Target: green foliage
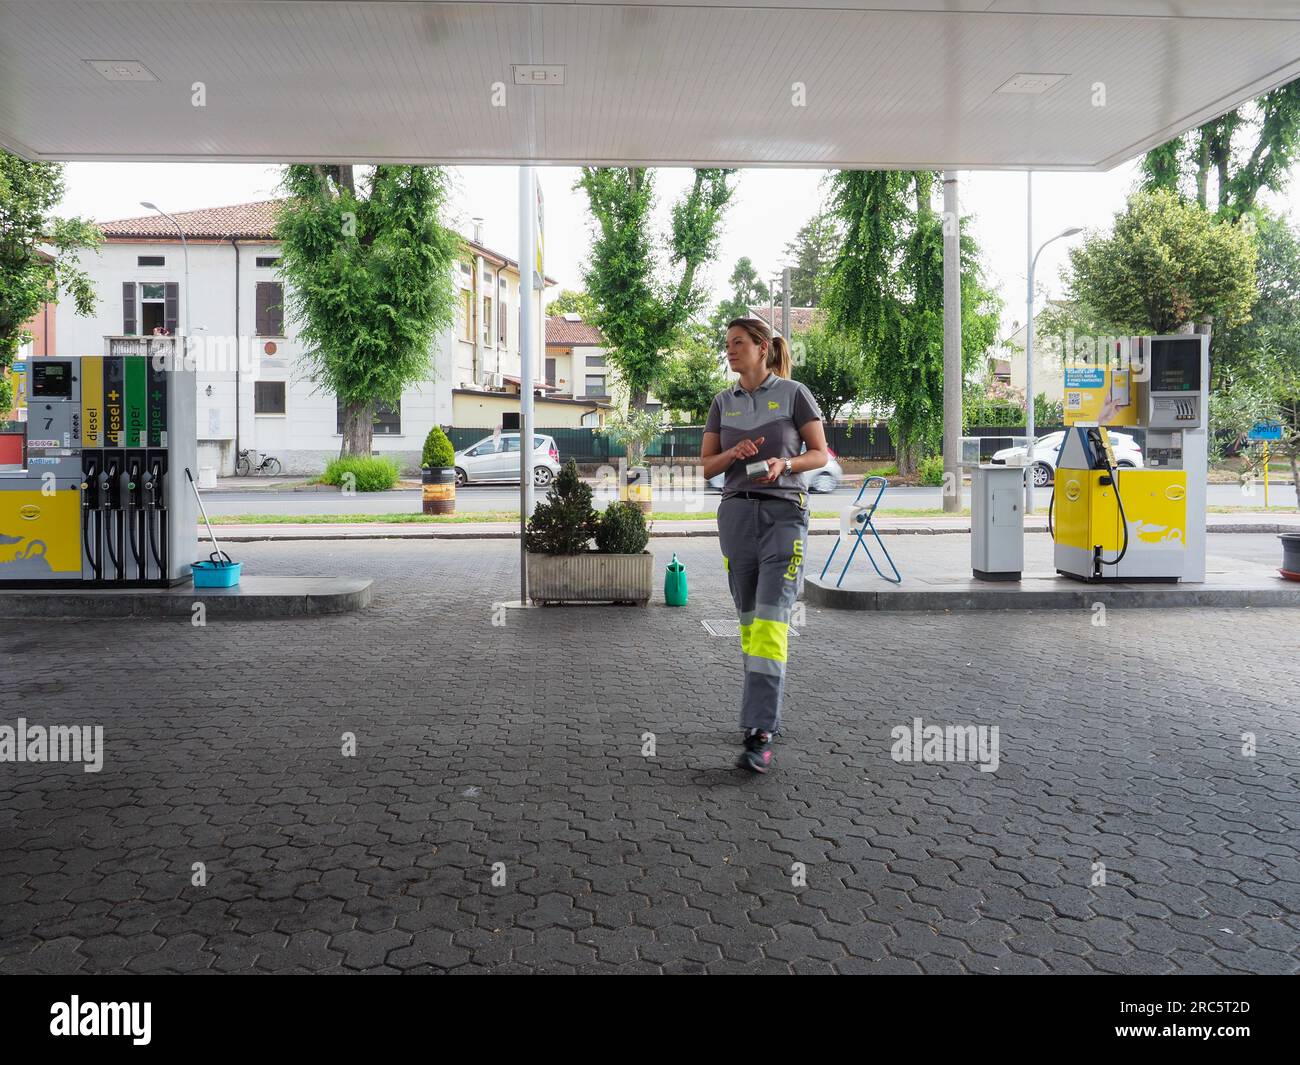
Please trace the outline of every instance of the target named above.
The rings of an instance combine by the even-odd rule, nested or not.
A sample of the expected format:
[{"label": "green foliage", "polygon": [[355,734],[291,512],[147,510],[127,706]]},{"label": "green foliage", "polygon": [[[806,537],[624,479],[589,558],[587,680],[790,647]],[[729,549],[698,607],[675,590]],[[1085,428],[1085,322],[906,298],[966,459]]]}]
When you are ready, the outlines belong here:
[{"label": "green foliage", "polygon": [[24,326],[46,302],[57,302],[61,292],[71,297],[78,315],[92,314],[96,303],[93,281],[78,262],[78,251],[97,248],[102,242],[102,234],[91,220],[56,218],[52,213],[62,198],[64,187],[63,164],[25,161],[0,149],[0,412],[7,412],[12,402],[12,386],[3,374],[10,367],[26,337]]},{"label": "green foliage", "polygon": [[550,316],[557,316],[574,313],[579,314],[584,322],[591,322],[596,312],[596,307],[590,295],[584,291],[569,289],[562,289],[558,295],[546,306],[546,313]]},{"label": "green foliage", "polygon": [[626,448],[629,466],[637,466],[642,460],[648,447],[663,429],[662,421],[659,413],[639,410],[629,404],[625,409],[622,401],[625,397],[620,388],[620,395],[616,401],[615,408],[607,418],[605,424],[594,429],[597,434],[610,438],[613,442]]},{"label": "green foliage", "polygon": [[640,507],[633,503],[614,501],[609,504],[597,522],[595,533],[596,546],[599,552],[614,554],[639,554],[645,551],[649,537],[644,515]]},{"label": "green foliage", "polygon": [[275,232],[282,245],[281,275],[286,281],[286,306],[297,326],[312,379],[343,402],[345,413],[343,454],[370,454],[375,403],[399,404],[403,389],[431,376],[430,347],[436,336],[453,322],[454,296],[451,270],[460,248],[458,236],[440,224],[437,212],[447,199],[447,179],[441,168],[422,166],[375,166],[359,192],[350,165],[295,165],[286,168],[282,187],[289,197],[280,212]]},{"label": "green foliage", "polygon": [[[1213,210],[1219,219],[1234,223],[1255,209],[1259,192],[1266,189],[1278,194],[1284,189],[1300,148],[1300,78],[1149,151],[1141,162],[1143,190],[1161,189],[1195,201],[1202,209]],[[1211,177],[1215,179],[1215,204],[1210,201]]]},{"label": "green foliage", "polygon": [[1253,235],[1257,251],[1256,271],[1258,295],[1249,320],[1237,325],[1216,325],[1211,341],[1212,386],[1216,391],[1229,372],[1237,383],[1280,372],[1284,375],[1300,374],[1300,232],[1282,217],[1258,210],[1244,219],[1243,224]]},{"label": "green foliage", "polygon": [[376,457],[349,456],[331,460],[321,478],[322,483],[346,488],[350,487],[361,492],[372,492],[390,490],[398,480],[399,472],[397,463],[391,459]]},{"label": "green foliage", "polygon": [[669,357],[653,389],[666,410],[686,412],[689,424],[700,424],[706,418],[714,396],[726,386],[728,378],[722,369],[719,355],[708,340],[706,330],[697,327],[691,330],[681,348]]},{"label": "green foliage", "polygon": [[651,387],[662,371],[665,354],[680,343],[682,327],[700,310],[706,293],[695,277],[700,267],[715,255],[721,219],[732,194],[732,170],[696,169],[691,187],[671,209],[671,234],[668,244],[668,267],[681,271],[675,284],[660,284],[651,228],[654,171],[636,167],[602,168],[584,167],[576,186],[585,190],[595,223],[595,234],[585,278],[586,288],[597,308],[590,323],[600,330],[610,345],[607,357],[627,386],[632,406],[643,411]]},{"label": "green foliage", "polygon": [[792,263],[790,285],[792,306],[818,306],[823,302],[827,271],[836,254],[839,241],[834,215],[822,208],[800,229],[794,241],[785,246],[785,261]]},{"label": "green foliage", "polygon": [[797,335],[792,342],[792,377],[807,387],[816,400],[826,421],[834,421],[845,407],[857,407],[865,401],[869,383],[869,368],[864,350],[856,339],[844,333],[833,330],[821,321],[816,321],[811,329]]},{"label": "green foliage", "polygon": [[768,303],[770,298],[768,287],[759,277],[749,257],[742,257],[737,262],[729,279],[732,291],[731,297],[719,303],[710,320],[710,337],[714,350],[718,352],[725,352],[727,324],[736,318],[749,316],[751,308],[756,308]]},{"label": "green foliage", "polygon": [[575,461],[570,459],[563,467],[549,492],[546,500],[536,505],[525,532],[526,551],[554,555],[571,555],[586,551],[590,539],[596,533],[598,516],[592,507],[593,488],[580,480]]},{"label": "green foliage", "polygon": [[1171,333],[1185,324],[1211,315],[1229,325],[1245,322],[1255,297],[1255,244],[1244,228],[1217,222],[1202,208],[1185,203],[1168,190],[1158,189],[1133,195],[1125,211],[1117,214],[1111,236],[1093,235],[1085,244],[1070,251],[1072,296],[1122,332]]},{"label": "green foliage", "polygon": [[931,454],[922,459],[918,465],[918,478],[921,485],[933,487],[942,486],[944,474],[944,463],[942,454]]},{"label": "green foliage", "polygon": [[439,426],[433,425],[426,437],[423,448],[421,465],[425,468],[443,468],[452,466],[454,462],[454,449],[446,435]]},{"label": "green foliage", "polygon": [[[900,469],[909,473],[911,457],[923,448],[936,448],[942,430],[943,368],[943,222],[930,205],[938,174],[927,171],[842,171],[834,174],[832,210],[844,236],[827,278],[826,299],[830,326],[857,339],[867,366],[867,397],[892,411],[889,430],[900,452]],[[963,226],[961,240],[963,371],[971,370],[996,336],[1000,301],[985,282],[977,245]]]}]

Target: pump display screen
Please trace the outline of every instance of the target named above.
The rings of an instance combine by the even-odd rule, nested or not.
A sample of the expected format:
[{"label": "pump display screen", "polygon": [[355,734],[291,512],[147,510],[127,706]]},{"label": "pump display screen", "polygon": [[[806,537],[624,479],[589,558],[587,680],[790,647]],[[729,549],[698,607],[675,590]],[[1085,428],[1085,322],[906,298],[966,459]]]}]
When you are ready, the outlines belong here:
[{"label": "pump display screen", "polygon": [[71,398],[72,367],[70,362],[62,361],[45,362],[33,360],[30,364],[31,372],[30,395],[34,397],[53,398]]},{"label": "pump display screen", "polygon": [[1199,391],[1201,386],[1200,374],[1201,362],[1201,341],[1199,336],[1183,340],[1152,340],[1151,345],[1151,365],[1150,388],[1151,392],[1162,392]]}]

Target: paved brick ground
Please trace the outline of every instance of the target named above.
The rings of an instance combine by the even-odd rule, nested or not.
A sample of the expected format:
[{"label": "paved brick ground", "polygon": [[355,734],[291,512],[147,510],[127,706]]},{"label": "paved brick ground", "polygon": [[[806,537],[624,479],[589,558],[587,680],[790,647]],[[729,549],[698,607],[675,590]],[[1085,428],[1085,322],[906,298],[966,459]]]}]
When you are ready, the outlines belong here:
[{"label": "paved brick ground", "polygon": [[[795,648],[778,773],[752,780],[735,770],[738,645],[706,634],[700,619],[730,616],[713,540],[655,540],[659,567],[677,550],[693,582],[689,608],[567,608],[505,613],[505,627],[493,626],[493,601],[517,596],[513,542],[241,545],[252,573],[361,572],[378,580],[377,604],[361,616],[259,623],[0,623],[0,723],[103,724],[108,754],[101,774],[66,765],[0,764],[0,972],[310,971],[1295,972],[1300,969],[1300,715],[1297,711],[1298,616],[1290,611],[1112,612],[1104,628],[1083,613],[848,615],[809,609]],[[893,762],[890,730],[912,720],[1000,727],[1000,768]],[[905,569],[952,537],[894,538]],[[356,733],[357,757],[340,756],[342,733]],[[192,886],[192,863],[206,862],[207,886]],[[1254,733],[1258,755],[1242,756],[1242,733]],[[658,738],[655,758],[641,756],[645,732]],[[1106,886],[1090,886],[1096,861],[1106,864]],[[806,867],[807,886],[791,885],[794,862]],[[812,545],[817,566],[830,542]]]}]

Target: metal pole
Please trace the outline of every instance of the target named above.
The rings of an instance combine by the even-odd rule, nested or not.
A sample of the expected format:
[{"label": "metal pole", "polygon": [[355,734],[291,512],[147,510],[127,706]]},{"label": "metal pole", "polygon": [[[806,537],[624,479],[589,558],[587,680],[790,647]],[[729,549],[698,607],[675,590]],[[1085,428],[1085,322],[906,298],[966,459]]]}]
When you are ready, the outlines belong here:
[{"label": "metal pole", "polygon": [[184,267],[184,288],[185,292],[183,322],[183,343],[182,354],[187,354],[190,331],[190,300],[189,277],[188,246],[183,228],[176,218],[163,211],[151,202],[141,201],[141,206],[154,211],[170,221],[177,229],[182,244]]},{"label": "metal pole", "polygon": [[962,423],[962,394],[963,376],[960,265],[960,240],[957,171],[949,170],[943,173],[944,212],[943,220],[944,322],[943,450],[945,487],[951,484],[953,491],[943,493],[943,511],[959,513],[962,505],[960,438]]},{"label": "metal pole", "polygon": [[534,169],[522,165],[519,169],[518,195],[519,217],[519,283],[521,311],[519,345],[521,362],[520,413],[520,602],[525,607],[528,602],[528,582],[527,551],[524,535],[531,512],[533,412],[532,362],[534,345],[534,294],[533,283],[537,213]]},{"label": "metal pole", "polygon": [[783,313],[781,333],[789,343],[793,335],[791,316],[790,267],[783,270],[782,280],[783,292],[782,307]]},{"label": "metal pole", "polygon": [[1027,442],[1026,446],[1027,464],[1025,486],[1025,515],[1034,513],[1034,448],[1035,432],[1033,374],[1034,306],[1034,271],[1036,259],[1033,247],[1032,204],[1032,171],[1027,171],[1027,260],[1028,264],[1027,281],[1026,360],[1026,420]]}]

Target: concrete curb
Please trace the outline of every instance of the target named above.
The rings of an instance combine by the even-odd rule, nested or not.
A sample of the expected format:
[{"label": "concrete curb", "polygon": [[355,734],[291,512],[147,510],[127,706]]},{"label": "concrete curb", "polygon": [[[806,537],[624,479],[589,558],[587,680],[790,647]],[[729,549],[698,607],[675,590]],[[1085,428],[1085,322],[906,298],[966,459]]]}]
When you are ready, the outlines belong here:
[{"label": "concrete curb", "polygon": [[1004,610],[1091,610],[1098,603],[1117,608],[1262,608],[1277,607],[1300,608],[1300,584],[1281,579],[1259,579],[1243,584],[1208,582],[1204,584],[1133,584],[1081,583],[1062,578],[1038,577],[1004,584],[954,579],[952,588],[926,586],[875,588],[836,588],[833,582],[808,577],[804,584],[804,600],[810,604],[836,610],[865,611]]},{"label": "concrete curb", "polygon": [[137,588],[111,589],[25,589],[0,591],[0,619],[53,618],[102,619],[141,618],[168,619],[191,618],[194,604],[203,602],[208,617],[229,620],[244,620],[337,614],[361,610],[372,602],[373,582],[356,578],[245,576],[235,589],[196,589],[189,585],[166,589]]}]

